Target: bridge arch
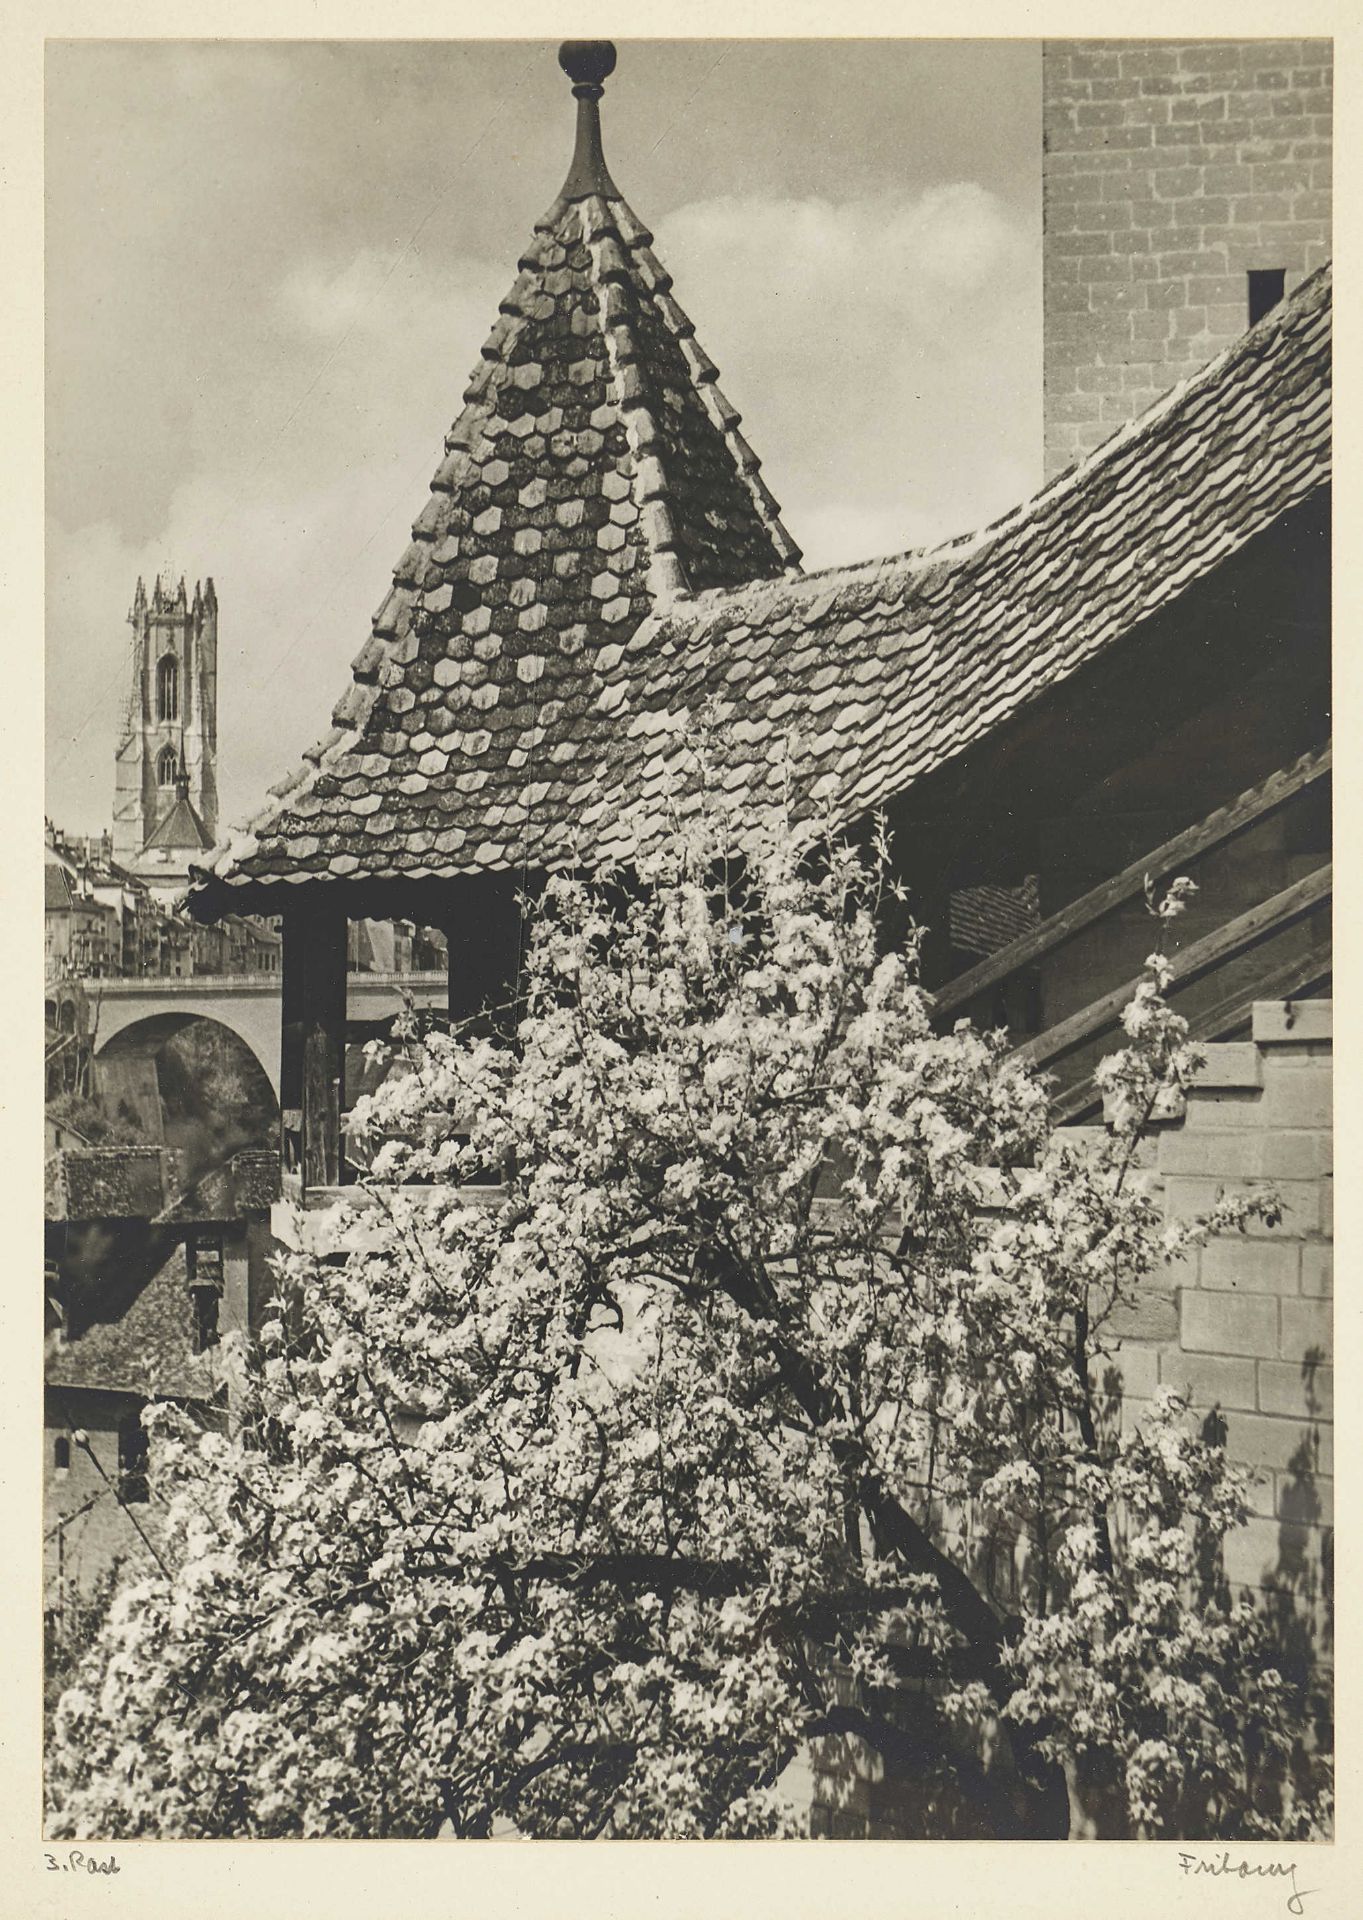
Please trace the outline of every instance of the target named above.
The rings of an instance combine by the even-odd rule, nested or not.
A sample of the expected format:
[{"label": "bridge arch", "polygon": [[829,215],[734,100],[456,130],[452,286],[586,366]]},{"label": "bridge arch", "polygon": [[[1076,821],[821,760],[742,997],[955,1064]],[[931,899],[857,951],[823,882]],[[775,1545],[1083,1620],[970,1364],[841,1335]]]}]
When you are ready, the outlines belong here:
[{"label": "bridge arch", "polygon": [[261,1058],[238,1031],[189,1002],[126,1022],[95,1054],[95,1087],[107,1114],[133,1129],[134,1136],[174,1150],[183,1191],[192,1191],[204,1177],[224,1168],[238,1151],[274,1147],[279,1137],[279,1094]]},{"label": "bridge arch", "polygon": [[280,1093],[280,1009],[277,995],[271,999],[241,1000],[208,1005],[201,1001],[153,1011],[131,999],[106,1001],[100,1008],[96,1037],[95,1060],[114,1059],[140,1053],[155,1054],[165,1042],[194,1024],[205,1022],[227,1030],[242,1042],[267,1079],[277,1107]]},{"label": "bridge arch", "polygon": [[[115,1047],[125,1052],[154,1047],[196,1019],[205,1019],[227,1029],[244,1042],[266,1075],[277,1104],[280,1096],[282,985],[280,974],[211,975],[118,977],[84,982],[97,1059]],[[388,1019],[409,1003],[421,1008],[444,1008],[448,998],[448,975],[442,970],[406,973],[355,973],[347,977],[347,1001],[350,1017],[359,1023]],[[136,1028],[140,1037],[136,1042],[122,1039]]]}]

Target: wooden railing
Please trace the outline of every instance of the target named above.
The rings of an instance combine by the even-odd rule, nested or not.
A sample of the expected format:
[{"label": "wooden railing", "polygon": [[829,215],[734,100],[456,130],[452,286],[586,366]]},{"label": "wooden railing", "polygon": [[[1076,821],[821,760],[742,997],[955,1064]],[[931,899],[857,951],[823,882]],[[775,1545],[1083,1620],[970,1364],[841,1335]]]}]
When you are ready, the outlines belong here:
[{"label": "wooden railing", "polygon": [[[1147,885],[1168,880],[1264,821],[1331,773],[1332,751],[1329,744],[1309,752],[1053,914],[933,994],[937,1017],[947,1021],[1005,982],[1042,961],[1143,893]],[[1239,914],[1170,957],[1174,996],[1234,964],[1236,977],[1226,993],[1209,1004],[1195,995],[1188,1013],[1193,1038],[1209,1041],[1224,1038],[1245,1023],[1254,1000],[1304,996],[1318,989],[1330,975],[1329,951],[1311,942],[1286,957],[1276,937],[1328,907],[1332,896],[1332,868],[1324,861],[1317,869]],[[1122,1011],[1140,984],[1139,976],[1127,978],[1070,1015],[1018,1045],[1018,1056],[1037,1068],[1058,1071],[1062,1085],[1054,1100],[1055,1117],[1063,1121],[1086,1117],[1102,1104],[1092,1076],[1093,1051],[1106,1033],[1116,1033]],[[1262,949],[1260,963],[1244,960]]]},{"label": "wooden railing", "polygon": [[[1298,921],[1330,897],[1332,867],[1328,864],[1230,921],[1202,939],[1170,956],[1171,990],[1188,985]],[[1035,1066],[1049,1067],[1115,1023],[1140,984],[1136,976],[1017,1049],[1020,1058]],[[1270,997],[1256,990],[1255,998]]]},{"label": "wooden railing", "polygon": [[1206,817],[1069,904],[933,994],[935,1011],[943,1018],[957,1012],[979,996],[1041,958],[1050,955],[1099,920],[1142,893],[1148,878],[1152,883],[1175,876],[1185,865],[1224,845],[1262,821],[1331,771],[1332,748],[1328,742]]},{"label": "wooden railing", "polygon": [[[1320,991],[1332,976],[1329,960],[1305,967],[1298,961],[1257,971],[1251,981],[1210,1009],[1189,1014],[1189,1037],[1198,1042],[1214,1043],[1248,1027],[1256,1003],[1304,999]],[[1054,1096],[1051,1105],[1053,1119],[1062,1126],[1097,1117],[1103,1105],[1103,1094],[1091,1075]]]},{"label": "wooden railing", "polygon": [[[1170,957],[1172,995],[1264,944],[1331,900],[1332,867],[1328,864]],[[1305,995],[1318,987],[1330,972],[1329,962],[1297,956],[1285,963],[1265,955],[1265,963],[1234,991],[1189,1019],[1193,1038],[1210,1041],[1223,1038],[1246,1021],[1254,1001]],[[1140,982],[1135,977],[1018,1049],[1019,1057],[1042,1070],[1057,1067],[1069,1055],[1115,1027]],[[1100,1106],[1100,1096],[1090,1075],[1057,1096],[1052,1113],[1062,1122],[1079,1118]]]}]

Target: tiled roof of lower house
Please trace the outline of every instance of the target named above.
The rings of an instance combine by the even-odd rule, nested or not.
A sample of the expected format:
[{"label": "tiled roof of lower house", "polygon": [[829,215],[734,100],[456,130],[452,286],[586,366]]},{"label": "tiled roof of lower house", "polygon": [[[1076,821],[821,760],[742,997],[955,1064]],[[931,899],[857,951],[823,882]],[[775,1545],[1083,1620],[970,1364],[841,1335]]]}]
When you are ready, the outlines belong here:
[{"label": "tiled roof of lower house", "polygon": [[44,911],[69,911],[73,904],[73,894],[69,877],[65,868],[50,852],[45,858],[44,871]]},{"label": "tiled roof of lower house", "polygon": [[280,1159],[275,1149],[248,1149],[236,1153],[227,1164],[210,1169],[187,1193],[175,1193],[152,1224],[219,1222],[240,1219],[245,1213],[266,1211],[280,1196]]},{"label": "tiled roof of lower house", "polygon": [[704,722],[711,763],[725,793],[752,807],[788,788],[846,821],[906,790],[1105,651],[1329,480],[1331,272],[1324,268],[1198,374],[1119,431],[1083,463],[985,531],[929,550],[808,576],[752,580],[676,599],[608,631],[546,620],[530,639],[488,633],[495,616],[470,588],[462,601],[442,574],[439,625],[404,628],[375,647],[376,684],[363,685],[301,780],[210,860],[198,881],[198,911],[223,910],[241,890],[346,878],[418,877],[629,856],[662,819],[668,795],[687,783],[688,745]]},{"label": "tiled roof of lower house", "polygon": [[949,928],[952,947],[964,952],[982,956],[992,954],[1037,924],[1040,918],[1037,881],[1034,875],[1015,888],[992,885],[982,885],[954,891],[950,897]]},{"label": "tiled roof of lower house", "polygon": [[146,1395],[150,1394],[210,1398],[219,1382],[212,1355],[195,1353],[193,1314],[184,1247],[174,1246],[128,1304],[107,1320],[95,1316],[76,1339],[49,1338],[45,1361],[45,1381],[52,1386],[83,1387]]}]

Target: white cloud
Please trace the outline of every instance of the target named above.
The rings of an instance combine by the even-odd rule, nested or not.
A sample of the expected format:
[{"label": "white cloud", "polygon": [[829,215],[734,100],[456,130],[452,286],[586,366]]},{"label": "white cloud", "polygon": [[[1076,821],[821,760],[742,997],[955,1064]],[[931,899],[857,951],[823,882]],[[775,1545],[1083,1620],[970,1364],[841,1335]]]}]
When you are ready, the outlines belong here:
[{"label": "white cloud", "polygon": [[659,248],[703,343],[720,365],[724,390],[746,413],[746,427],[808,564],[818,566],[933,542],[986,521],[1030,491],[1040,478],[1040,236],[1000,199],[977,183],[928,187],[919,195],[881,194],[840,201],[725,197],[681,207],[659,230]]},{"label": "white cloud", "polygon": [[376,338],[396,336],[411,346],[445,340],[471,330],[484,337],[496,319],[498,302],[514,275],[514,267],[468,256],[445,264],[439,273],[416,248],[388,255],[368,249],[335,258],[308,257],[295,263],[280,286],[277,306],[282,320],[307,336],[335,341],[357,330]]},{"label": "white cloud", "polygon": [[368,315],[394,263],[364,249],[347,262],[327,263],[314,259],[297,264],[280,287],[279,305],[282,316],[306,334],[333,340],[342,336]]},{"label": "white cloud", "polygon": [[719,288],[716,265],[728,268],[727,284],[808,296],[837,290],[878,311],[910,316],[935,327],[942,296],[979,291],[1022,256],[1026,242],[999,196],[975,183],[964,182],[930,187],[916,197],[885,193],[841,201],[727,197],[687,204],[668,217],[664,237],[671,267],[682,287]]}]

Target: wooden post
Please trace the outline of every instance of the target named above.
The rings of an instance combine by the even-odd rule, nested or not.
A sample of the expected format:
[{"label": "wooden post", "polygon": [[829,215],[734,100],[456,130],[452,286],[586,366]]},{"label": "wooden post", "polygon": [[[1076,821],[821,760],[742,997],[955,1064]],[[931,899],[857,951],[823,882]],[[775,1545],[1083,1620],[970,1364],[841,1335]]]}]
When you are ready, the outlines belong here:
[{"label": "wooden post", "polygon": [[303,904],[287,913],[284,930],[283,1019],[283,1057],[281,1065],[281,1108],[286,1115],[298,1112],[301,1141],[301,1170],[303,1190],[339,1185],[341,1170],[341,1115],[346,1017],[346,914],[341,904],[324,899]]},{"label": "wooden post", "polygon": [[280,1144],[281,1166],[285,1179],[300,1179],[302,1171],[303,1039],[304,980],[303,956],[305,925],[293,911],[284,916],[281,927],[281,1050],[280,1073]]}]

